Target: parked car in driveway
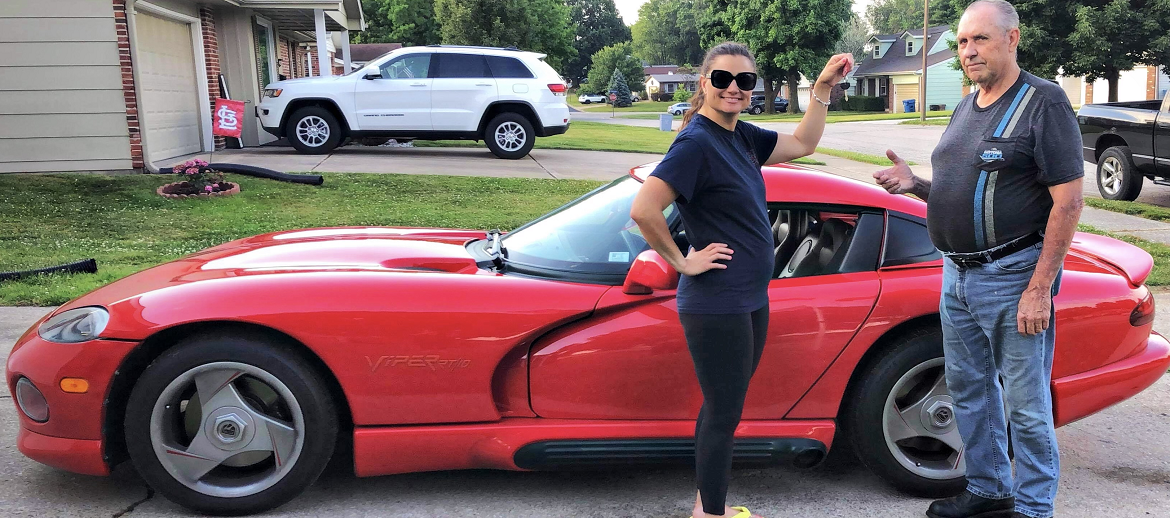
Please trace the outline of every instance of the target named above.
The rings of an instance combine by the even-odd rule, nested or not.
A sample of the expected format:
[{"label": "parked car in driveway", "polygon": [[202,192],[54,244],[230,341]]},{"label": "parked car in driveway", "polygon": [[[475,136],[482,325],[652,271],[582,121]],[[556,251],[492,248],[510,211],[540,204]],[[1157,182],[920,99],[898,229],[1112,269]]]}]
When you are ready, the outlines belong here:
[{"label": "parked car in driveway", "polygon": [[667,112],[673,115],[681,115],[685,112],[691,108],[691,103],[687,102],[681,102],[670,105],[667,109]]},{"label": "parked car in driveway", "polygon": [[497,157],[515,159],[527,156],[537,138],[565,133],[569,127],[569,110],[565,101],[566,83],[544,60],[545,54],[508,49],[433,45],[398,49],[345,76],[314,77],[281,81],[267,85],[257,111],[265,131],[286,139],[301,153],[329,153],[347,138],[368,140],[409,139],[425,140],[454,139],[484,141]]},{"label": "parked car in driveway", "polygon": [[[766,111],[765,99],[765,95],[753,95],[750,101],[750,106],[743,111],[754,115],[758,115]],[[775,98],[773,102],[775,112],[780,113],[786,111],[789,103],[788,103],[787,99],[779,98]]]},{"label": "parked car in driveway", "polygon": [[[5,380],[18,410],[16,443],[24,455],[54,467],[91,475],[105,475],[126,459],[156,492],[188,508],[211,514],[245,514],[275,508],[296,497],[315,480],[335,453],[349,460],[358,476],[459,469],[547,470],[638,463],[693,462],[695,421],[702,399],[674,301],[679,276],[648,244],[628,213],[641,184],[655,167],[646,165],[508,233],[470,229],[360,227],[289,230],[231,241],[120,279],[53,310],[22,335],[8,357]],[[925,203],[861,182],[792,165],[761,168],[775,246],[775,267],[769,287],[772,329],[747,397],[734,451],[736,461],[811,467],[823,460],[837,436],[878,476],[902,491],[919,495],[955,494],[964,488],[965,457],[945,379],[939,311],[942,259],[927,235]],[[1152,331],[1155,302],[1145,282],[1154,264],[1149,253],[1109,237],[1077,233],[1064,264],[1062,286],[1054,304],[1057,333],[1051,387],[1055,424],[1063,426],[1133,396],[1158,380],[1170,365],[1170,342]],[[674,241],[685,251],[690,245],[676,205],[663,211]]]},{"label": "parked car in driveway", "polygon": [[582,94],[578,97],[578,101],[582,104],[598,103],[603,104],[607,102],[606,96],[599,94]]},{"label": "parked car in driveway", "polygon": [[1161,100],[1091,104],[1082,105],[1077,115],[1082,134],[1084,159],[1097,165],[1096,178],[1100,194],[1107,199],[1133,201],[1139,196],[1145,177],[1160,185],[1170,185],[1170,95]]}]

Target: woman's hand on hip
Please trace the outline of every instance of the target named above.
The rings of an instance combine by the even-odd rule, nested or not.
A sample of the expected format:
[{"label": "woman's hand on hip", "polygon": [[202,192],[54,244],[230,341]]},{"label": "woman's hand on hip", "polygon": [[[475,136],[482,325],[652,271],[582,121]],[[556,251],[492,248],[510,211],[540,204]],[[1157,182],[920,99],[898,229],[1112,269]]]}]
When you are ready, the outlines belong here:
[{"label": "woman's hand on hip", "polygon": [[827,85],[831,88],[844,80],[844,77],[854,68],[854,56],[850,53],[841,53],[831,57],[817,79],[816,83],[822,83]]},{"label": "woman's hand on hip", "polygon": [[727,261],[732,259],[733,250],[723,243],[712,243],[700,251],[692,248],[685,258],[685,262],[679,270],[679,273],[689,276],[694,276],[703,273],[712,269],[726,269],[727,265],[715,261]]}]

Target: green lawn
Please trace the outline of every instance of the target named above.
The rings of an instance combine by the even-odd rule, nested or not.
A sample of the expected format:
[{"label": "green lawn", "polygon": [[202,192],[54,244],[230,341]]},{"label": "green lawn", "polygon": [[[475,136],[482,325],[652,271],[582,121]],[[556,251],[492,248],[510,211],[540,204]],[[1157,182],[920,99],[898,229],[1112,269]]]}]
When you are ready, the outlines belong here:
[{"label": "green lawn", "polygon": [[631,104],[631,106],[614,108],[607,104],[574,105],[575,108],[585,111],[592,112],[607,112],[614,111],[619,113],[626,112],[666,112],[667,108],[675,103],[674,101],[668,102],[640,101]]},{"label": "green lawn", "polygon": [[1170,246],[1135,237],[1107,232],[1088,225],[1078,224],[1079,231],[1108,236],[1133,244],[1151,254],[1154,260],[1154,267],[1151,274],[1146,281],[1147,286],[1163,286],[1170,285]]},{"label": "green lawn", "polygon": [[[567,133],[555,136],[537,139],[535,147],[539,149],[563,149],[646,153],[664,155],[677,134],[676,132],[666,132],[651,128],[582,121],[572,123]],[[416,147],[482,147],[486,145],[472,141],[413,141]],[[803,158],[792,162],[807,165],[825,165],[824,162]]]},{"label": "green lawn", "polygon": [[1103,199],[1092,197],[1084,197],[1085,204],[1090,207],[1118,212],[1141,217],[1148,219],[1160,221],[1170,221],[1170,209],[1145,203]]},{"label": "green lawn", "polygon": [[[127,275],[219,243],[264,232],[325,226],[366,225],[512,229],[585,193],[602,183],[588,181],[379,174],[326,174],[323,186],[298,185],[233,175],[229,179],[242,185],[243,192],[235,196],[202,200],[168,200],[153,193],[156,187],[174,180],[173,176],[143,175],[12,175],[0,175],[0,271],[19,270],[50,266],[92,257],[99,263],[98,274],[56,274],[0,283],[0,305],[57,305]],[[1170,247],[1127,236],[1118,236],[1082,225],[1081,230],[1115,237],[1135,244],[1155,256],[1155,270],[1146,284],[1156,286],[1170,284]]]},{"label": "green lawn", "polygon": [[583,194],[601,184],[589,181],[368,174],[326,174],[324,186],[307,186],[233,175],[228,180],[241,184],[243,192],[234,196],[201,200],[167,200],[154,193],[158,186],[176,180],[173,176],[142,175],[122,176],[90,175],[0,175],[0,271],[24,270],[57,265],[92,257],[98,259],[98,274],[44,275],[35,278],[0,282],[0,305],[58,305],[98,287],[135,272],[226,241],[270,231],[336,225],[369,225],[512,229]]},{"label": "green lawn", "polygon": [[[815,152],[823,154],[865,163],[882,166],[889,166],[893,164],[887,157],[856,152],[822,147],[817,147]],[[907,161],[907,165],[917,165],[914,161]]]}]

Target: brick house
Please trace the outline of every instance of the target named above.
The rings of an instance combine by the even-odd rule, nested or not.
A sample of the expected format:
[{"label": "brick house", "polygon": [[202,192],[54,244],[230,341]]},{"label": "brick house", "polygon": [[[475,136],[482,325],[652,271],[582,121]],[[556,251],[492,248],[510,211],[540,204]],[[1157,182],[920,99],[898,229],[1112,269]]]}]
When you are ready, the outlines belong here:
[{"label": "brick house", "polygon": [[[333,73],[334,52],[340,47],[342,72],[348,53],[348,31],[366,28],[359,0],[62,0],[36,1],[0,1],[0,25],[10,29],[0,46],[0,172],[149,170],[152,163],[225,146],[223,140],[211,136],[211,107],[225,89],[230,98],[245,101],[250,111],[260,99],[265,84],[281,79]],[[253,146],[272,140],[251,113],[245,118],[241,145]]]}]

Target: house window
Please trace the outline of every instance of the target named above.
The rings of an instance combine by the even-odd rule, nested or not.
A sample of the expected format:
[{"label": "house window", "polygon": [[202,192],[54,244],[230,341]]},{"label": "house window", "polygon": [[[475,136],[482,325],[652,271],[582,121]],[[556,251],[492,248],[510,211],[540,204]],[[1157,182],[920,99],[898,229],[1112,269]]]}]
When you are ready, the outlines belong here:
[{"label": "house window", "polygon": [[913,54],[914,52],[914,40],[908,40],[906,46],[906,50],[907,54]]},{"label": "house window", "polygon": [[875,59],[879,59],[880,57],[880,46],[875,46],[874,50],[873,51],[873,58]]}]

